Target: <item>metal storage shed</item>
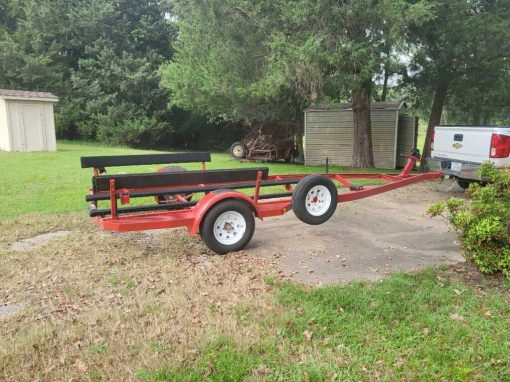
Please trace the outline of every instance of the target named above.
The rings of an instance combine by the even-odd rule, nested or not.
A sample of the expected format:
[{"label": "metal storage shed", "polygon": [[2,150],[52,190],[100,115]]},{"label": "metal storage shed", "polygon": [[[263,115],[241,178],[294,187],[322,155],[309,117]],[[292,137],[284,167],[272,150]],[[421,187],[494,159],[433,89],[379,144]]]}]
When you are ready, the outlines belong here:
[{"label": "metal storage shed", "polygon": [[[354,131],[352,104],[337,104],[333,105],[315,105],[305,110],[305,164],[310,165],[324,164],[327,157],[330,164],[349,166],[352,162],[353,135]],[[417,118],[406,114],[406,105],[402,102],[373,102],[371,108],[372,138],[375,166],[379,168],[396,168],[405,166],[405,160],[401,154],[410,152],[417,145],[417,129],[418,125]]]},{"label": "metal storage shed", "polygon": [[54,103],[58,102],[58,97],[50,93],[44,92],[34,92],[14,90],[0,89],[0,150],[7,151],[56,151],[56,140],[53,107]]}]

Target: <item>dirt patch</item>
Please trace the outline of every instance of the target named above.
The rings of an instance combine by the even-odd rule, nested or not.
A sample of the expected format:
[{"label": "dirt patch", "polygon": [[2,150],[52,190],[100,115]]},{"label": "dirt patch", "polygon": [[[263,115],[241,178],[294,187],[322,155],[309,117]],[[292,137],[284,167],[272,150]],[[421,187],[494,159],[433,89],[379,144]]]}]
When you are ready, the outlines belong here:
[{"label": "dirt patch", "polygon": [[327,222],[319,226],[311,226],[303,224],[291,213],[259,223],[250,247],[250,252],[269,259],[282,269],[285,274],[300,282],[316,285],[340,282],[349,282],[362,279],[375,280],[386,276],[395,271],[416,271],[428,266],[436,266],[441,263],[452,264],[464,261],[454,234],[450,231],[445,220],[438,218],[432,219],[426,215],[427,207],[434,202],[443,201],[452,196],[463,197],[459,187],[452,181],[421,183],[358,201],[338,205],[335,215]]},{"label": "dirt patch", "polygon": [[14,243],[35,237],[49,232],[64,231],[73,231],[78,226],[87,221],[85,215],[73,213],[75,214],[53,215],[40,215],[36,214],[30,215],[24,215],[20,218],[4,219],[0,219],[0,254],[11,252],[11,248]]},{"label": "dirt patch", "polygon": [[490,275],[482,273],[475,264],[470,261],[466,261],[466,262],[454,264],[447,267],[445,271],[440,275],[450,282],[453,283],[461,282],[478,289],[496,289],[510,296],[510,289],[508,281],[506,281],[503,275],[499,274]]},{"label": "dirt patch", "polygon": [[23,251],[46,244],[50,241],[56,238],[68,236],[72,232],[66,230],[64,231],[48,232],[31,238],[22,240],[14,243],[11,247],[11,251]]}]

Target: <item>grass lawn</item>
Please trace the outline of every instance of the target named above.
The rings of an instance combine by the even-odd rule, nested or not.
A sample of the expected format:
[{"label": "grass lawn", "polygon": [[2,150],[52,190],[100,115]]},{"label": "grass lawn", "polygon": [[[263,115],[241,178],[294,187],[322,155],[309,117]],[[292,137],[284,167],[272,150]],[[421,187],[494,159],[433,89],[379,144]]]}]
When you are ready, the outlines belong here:
[{"label": "grass lawn", "polygon": [[[510,294],[501,283],[494,284],[478,273],[475,282],[452,272],[450,268],[429,269],[415,274],[395,274],[382,281],[312,287],[285,280],[271,259],[258,258],[250,250],[224,256],[212,256],[198,239],[179,229],[156,237],[143,233],[112,234],[100,230],[88,221],[83,197],[90,183],[91,171],[79,168],[79,156],[136,153],[141,151],[65,142],[60,142],[58,153],[22,154],[0,153],[0,305],[21,304],[22,310],[10,318],[0,318],[0,381],[213,381],[502,381],[510,381]],[[11,243],[55,230],[70,230],[70,234],[42,246],[19,252],[11,251]],[[261,164],[243,164],[229,159],[226,154],[214,154],[210,168],[257,166]],[[321,172],[318,168],[280,163],[269,165],[272,172]]]},{"label": "grass lawn", "polygon": [[[92,169],[81,169],[80,164],[80,156],[136,154],[152,152],[123,148],[111,148],[87,143],[65,142],[60,141],[58,145],[58,152],[52,153],[12,153],[0,152],[0,172],[1,176],[0,189],[0,218],[14,217],[29,213],[60,213],[76,211],[87,211],[84,196],[91,184]],[[324,167],[305,166],[298,164],[288,164],[284,162],[272,163],[242,163],[231,158],[228,154],[214,153],[212,157],[212,162],[206,165],[210,169],[257,167],[268,166],[271,174],[300,173],[318,173],[326,171]],[[156,171],[161,165],[152,166],[131,166],[116,168],[107,168],[113,172],[133,172]],[[352,170],[331,165],[330,171],[345,172],[352,172]],[[200,170],[200,164],[182,164],[189,170]],[[279,192],[283,192],[281,187]]]},{"label": "grass lawn", "polygon": [[489,295],[463,285],[446,283],[437,272],[429,270],[414,276],[399,274],[378,283],[358,283],[348,286],[330,286],[311,290],[291,283],[275,283],[276,299],[285,310],[280,317],[263,321],[265,334],[259,341],[240,346],[227,339],[220,339],[208,345],[200,358],[187,367],[178,369],[165,369],[152,373],[143,371],[139,374],[151,381],[202,381],[204,376],[216,381],[260,380],[277,381],[439,381],[510,381],[509,339],[510,333],[509,321],[510,307],[499,293]]}]

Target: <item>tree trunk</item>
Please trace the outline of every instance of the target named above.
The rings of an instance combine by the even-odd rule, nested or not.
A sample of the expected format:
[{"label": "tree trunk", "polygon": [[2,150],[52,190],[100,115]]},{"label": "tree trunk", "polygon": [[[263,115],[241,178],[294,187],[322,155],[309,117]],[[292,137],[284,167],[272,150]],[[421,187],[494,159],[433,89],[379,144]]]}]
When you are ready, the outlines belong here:
[{"label": "tree trunk", "polygon": [[386,101],[388,89],[388,83],[390,75],[389,70],[389,66],[388,61],[387,61],[384,68],[384,76],[383,87],[381,96],[381,100],[382,102]]},{"label": "tree trunk", "polygon": [[302,123],[298,123],[298,127],[296,133],[296,141],[298,152],[298,154],[296,158],[297,162],[302,163],[304,163],[304,154],[303,133],[303,125]]},{"label": "tree trunk", "polygon": [[374,163],[372,143],[371,124],[371,115],[370,111],[371,107],[371,79],[363,82],[360,86],[353,88],[352,93],[352,104],[354,125],[353,148],[352,166],[356,168],[367,168],[374,167]]},{"label": "tree trunk", "polygon": [[446,97],[448,92],[449,82],[444,80],[441,80],[440,79],[435,91],[431,112],[428,124],[425,142],[422,153],[422,157],[420,165],[420,171],[427,171],[428,168],[427,163],[427,158],[429,158],[431,154],[431,146],[432,138],[435,126],[440,124],[444,106],[445,105]]}]

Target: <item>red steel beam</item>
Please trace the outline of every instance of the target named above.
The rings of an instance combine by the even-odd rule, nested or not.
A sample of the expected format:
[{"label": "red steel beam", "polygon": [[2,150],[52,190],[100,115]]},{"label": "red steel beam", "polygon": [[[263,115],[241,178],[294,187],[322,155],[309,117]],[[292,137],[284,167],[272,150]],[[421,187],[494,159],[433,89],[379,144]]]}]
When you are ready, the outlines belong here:
[{"label": "red steel beam", "polygon": [[[184,227],[191,228],[195,220],[195,207],[181,210],[117,216],[116,211],[116,201],[114,184],[110,184],[113,190],[110,190],[112,209],[112,216],[103,218],[94,218],[94,223],[104,229],[115,231],[129,231],[168,228]],[[376,195],[403,187],[415,183],[426,180],[435,180],[445,175],[441,171],[421,174],[405,175],[369,174],[323,174],[329,178],[337,180],[347,177],[353,179],[379,179],[388,182],[384,185],[368,186],[359,190],[350,190],[346,192],[339,192],[337,199],[338,203],[353,201]],[[260,213],[260,218],[282,215],[292,209],[292,203],[290,198],[273,200],[254,201]],[[288,175],[289,178],[304,177],[308,174]],[[277,176],[282,178],[285,176]]]}]

